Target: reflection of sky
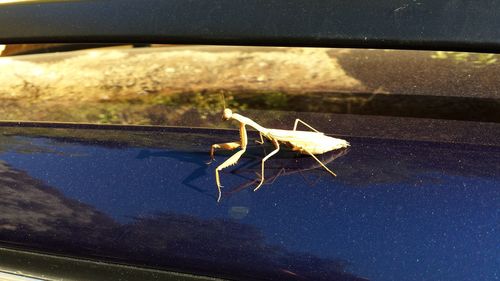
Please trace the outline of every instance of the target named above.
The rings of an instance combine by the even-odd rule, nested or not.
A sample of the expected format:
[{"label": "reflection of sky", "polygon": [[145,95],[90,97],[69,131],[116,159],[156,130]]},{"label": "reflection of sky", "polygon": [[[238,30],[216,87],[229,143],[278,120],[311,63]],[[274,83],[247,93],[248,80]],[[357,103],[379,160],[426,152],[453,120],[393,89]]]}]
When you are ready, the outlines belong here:
[{"label": "reflection of sky", "polygon": [[[226,199],[219,206],[215,202],[216,191],[213,174],[214,165],[206,167],[207,154],[152,149],[144,150],[137,148],[108,148],[89,145],[69,144],[57,147],[44,140],[34,140],[37,144],[55,149],[64,155],[47,153],[23,154],[12,152],[0,154],[0,159],[60,190],[67,196],[92,206],[121,222],[128,222],[131,217],[165,211],[197,215],[202,218],[229,217],[231,207],[246,207],[250,211],[241,222],[254,225],[261,229],[271,244],[279,244],[290,250],[311,252],[321,257],[341,258],[351,262],[351,271],[374,280],[495,280],[499,278],[500,258],[500,177],[493,164],[489,177],[484,176],[489,171],[482,171],[482,176],[451,174],[441,167],[433,167],[430,160],[425,172],[403,175],[404,180],[397,183],[381,183],[371,186],[367,181],[364,188],[356,188],[340,173],[336,180],[317,170],[303,173],[305,177],[320,177],[317,185],[309,186],[299,173],[278,178],[273,185],[264,185],[259,192],[254,193],[246,189]],[[370,157],[370,150],[360,142],[351,152],[329,165],[335,170],[342,164],[359,163],[359,157]],[[244,183],[242,179],[225,172],[222,176],[223,184],[228,187]],[[194,173],[199,176],[186,185],[183,181]],[[425,164],[425,159],[415,159],[419,154],[417,150],[411,159]],[[498,159],[498,151],[492,150],[491,159]],[[389,146],[387,152],[399,149],[397,145]],[[378,172],[388,169],[380,162]],[[412,173],[405,169],[401,169],[401,173]],[[386,171],[391,175],[399,171]],[[466,157],[477,157],[471,154]]]}]

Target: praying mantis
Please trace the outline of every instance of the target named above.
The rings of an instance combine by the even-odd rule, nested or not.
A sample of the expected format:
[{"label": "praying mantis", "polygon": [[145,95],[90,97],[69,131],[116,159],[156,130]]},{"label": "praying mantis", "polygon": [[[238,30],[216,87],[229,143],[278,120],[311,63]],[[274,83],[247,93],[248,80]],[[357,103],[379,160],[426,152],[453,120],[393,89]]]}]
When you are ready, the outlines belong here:
[{"label": "praying mantis", "polygon": [[[223,114],[223,119],[228,120],[233,119],[239,122],[240,141],[215,144],[211,145],[210,153],[211,163],[214,159],[214,153],[216,149],[233,150],[240,147],[240,150],[233,155],[215,169],[215,175],[218,192],[218,196],[217,203],[221,200],[221,186],[219,172],[228,167],[236,164],[243,154],[245,153],[248,142],[246,127],[247,125],[258,131],[260,136],[260,141],[255,141],[260,144],[264,144],[264,137],[273,143],[275,149],[262,159],[261,170],[261,178],[259,184],[254,189],[255,192],[261,187],[264,182],[264,169],[266,161],[280,150],[280,144],[284,144],[292,148],[292,150],[300,153],[309,155],[313,158],[325,169],[334,176],[337,175],[332,171],[315,156],[326,152],[348,147],[351,145],[345,140],[328,136],[314,128],[300,119],[296,119],[292,130],[273,129],[265,128],[249,118],[239,114],[235,113],[230,109],[224,107]],[[302,131],[296,130],[299,122],[313,131]]]}]

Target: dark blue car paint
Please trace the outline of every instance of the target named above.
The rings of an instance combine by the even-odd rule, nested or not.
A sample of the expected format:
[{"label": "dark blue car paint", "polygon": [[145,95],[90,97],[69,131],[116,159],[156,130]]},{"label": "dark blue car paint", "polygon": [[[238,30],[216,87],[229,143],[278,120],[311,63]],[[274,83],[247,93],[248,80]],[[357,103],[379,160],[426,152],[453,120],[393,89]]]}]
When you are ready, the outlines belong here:
[{"label": "dark blue car paint", "polygon": [[[132,141],[135,132],[89,130],[86,137],[70,137],[83,130],[59,129],[57,134],[31,132],[28,127],[19,132],[3,126],[0,159],[3,166],[0,176],[3,216],[0,220],[0,239],[2,245],[156,268],[173,269],[239,279],[340,280],[480,280],[496,280],[499,276],[499,171],[500,148],[488,146],[358,138],[350,138],[351,149],[326,156],[334,159],[327,165],[339,175],[335,178],[320,169],[312,169],[308,158],[285,152],[270,160],[266,173],[275,179],[257,192],[252,192],[252,182],[257,177],[259,159],[273,147],[252,145],[240,164],[221,174],[224,187],[223,201],[217,205],[213,165],[207,166],[209,144],[228,138],[227,131],[218,136],[217,131],[174,132],[142,132],[143,141]],[[24,211],[39,215],[33,221],[23,217]],[[148,140],[161,140],[161,145],[147,146]],[[216,156],[220,161],[231,153],[220,152]],[[19,196],[7,202],[8,194]]]}]

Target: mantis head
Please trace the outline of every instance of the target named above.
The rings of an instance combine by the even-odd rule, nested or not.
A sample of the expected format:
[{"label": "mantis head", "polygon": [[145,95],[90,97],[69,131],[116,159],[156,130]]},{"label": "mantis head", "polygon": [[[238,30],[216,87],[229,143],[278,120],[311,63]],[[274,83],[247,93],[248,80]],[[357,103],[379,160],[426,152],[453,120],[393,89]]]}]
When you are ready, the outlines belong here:
[{"label": "mantis head", "polygon": [[231,119],[232,115],[232,110],[227,108],[225,108],[223,114],[223,118],[224,120],[228,120]]}]

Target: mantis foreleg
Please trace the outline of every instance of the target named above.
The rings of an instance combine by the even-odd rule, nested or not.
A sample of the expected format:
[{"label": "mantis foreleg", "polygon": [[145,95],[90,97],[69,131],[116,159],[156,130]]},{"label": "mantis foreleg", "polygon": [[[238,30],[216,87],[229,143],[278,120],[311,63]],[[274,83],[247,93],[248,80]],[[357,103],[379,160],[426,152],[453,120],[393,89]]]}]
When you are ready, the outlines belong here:
[{"label": "mantis foreleg", "polygon": [[299,122],[316,132],[320,133],[319,131],[315,129],[311,126],[303,121],[297,118],[295,121],[293,131],[296,131],[297,126]]},{"label": "mantis foreleg", "polygon": [[263,183],[264,181],[264,169],[265,161],[278,152],[280,148],[278,141],[274,140],[272,140],[273,144],[275,145],[276,149],[270,153],[270,154],[263,158],[262,162],[261,171],[261,179],[259,184],[254,190],[254,191],[258,190]]},{"label": "mantis foreleg", "polygon": [[241,143],[239,142],[231,142],[227,143],[214,144],[211,146],[210,155],[210,161],[206,164],[210,164],[210,163],[215,160],[214,154],[215,150],[215,149],[219,149],[232,150],[237,148],[241,146]]},{"label": "mantis foreleg", "polygon": [[[227,143],[222,145],[227,145],[233,149],[239,146],[241,146],[241,150],[237,152],[216,168],[215,171],[216,182],[218,190],[218,197],[217,202],[219,202],[221,198],[221,189],[222,185],[220,183],[219,171],[232,165],[235,165],[239,159],[244,153],[246,150],[247,142],[248,142],[245,124],[241,123],[240,124],[240,136],[241,140],[240,143]],[[211,150],[211,156],[213,156],[213,152]],[[236,147],[235,144],[239,144]]]}]

